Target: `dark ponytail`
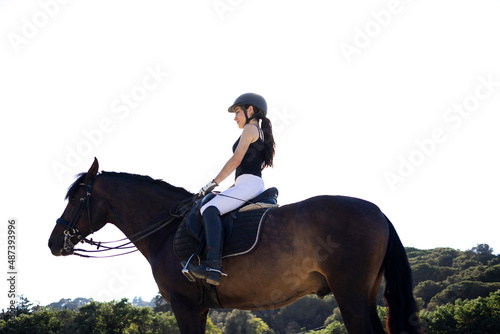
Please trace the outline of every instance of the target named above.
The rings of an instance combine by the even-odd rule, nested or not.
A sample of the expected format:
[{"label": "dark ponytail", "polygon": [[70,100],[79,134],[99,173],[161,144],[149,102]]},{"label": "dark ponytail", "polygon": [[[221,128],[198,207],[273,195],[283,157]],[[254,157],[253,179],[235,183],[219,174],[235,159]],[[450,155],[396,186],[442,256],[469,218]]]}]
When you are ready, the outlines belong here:
[{"label": "dark ponytail", "polygon": [[275,143],[273,134],[271,121],[265,116],[261,119],[261,127],[264,133],[264,142],[265,146],[264,151],[264,163],[262,168],[269,167],[273,167],[273,160],[275,153],[275,148],[276,144]]},{"label": "dark ponytail", "polygon": [[[254,115],[251,117],[256,119],[261,120],[261,128],[264,134],[264,159],[262,169],[269,167],[273,167],[273,161],[275,153],[275,149],[276,145],[274,139],[272,128],[272,124],[270,120],[266,116],[263,111],[253,105],[254,111]],[[245,105],[244,108],[247,109],[249,105]]]}]

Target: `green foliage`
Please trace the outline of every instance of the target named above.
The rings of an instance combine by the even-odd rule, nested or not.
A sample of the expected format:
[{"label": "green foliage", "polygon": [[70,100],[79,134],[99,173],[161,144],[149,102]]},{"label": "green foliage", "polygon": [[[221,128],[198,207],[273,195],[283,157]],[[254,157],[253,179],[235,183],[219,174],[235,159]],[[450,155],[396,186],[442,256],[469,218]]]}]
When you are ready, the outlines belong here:
[{"label": "green foliage", "polygon": [[222,332],[224,334],[231,334],[235,333],[244,334],[269,334],[274,333],[267,324],[262,321],[262,319],[256,317],[248,311],[234,310],[227,315],[227,316],[224,328]]},{"label": "green foliage", "polygon": [[206,330],[206,334],[220,334],[222,333],[220,329],[211,322],[213,321],[209,318],[207,318]]},{"label": "green foliage", "polygon": [[20,333],[41,334],[46,333],[50,334],[55,333],[67,333],[65,330],[72,322],[74,318],[74,312],[72,311],[66,310],[58,312],[47,308],[42,308],[37,311],[30,314],[22,314],[14,318],[7,321],[0,322],[0,332],[5,334],[16,333]]},{"label": "green foliage", "polygon": [[315,333],[322,334],[347,334],[347,331],[343,323],[342,323],[338,321],[335,321],[330,324],[323,330],[317,332]]},{"label": "green foliage", "polygon": [[[407,253],[414,277],[414,295],[421,311],[420,315],[425,332],[430,334],[451,333],[500,333],[500,256],[493,254],[493,250],[486,244],[479,244],[470,250],[462,251],[449,248],[440,248],[425,250],[406,248]],[[34,306],[26,297],[21,296],[13,318],[5,311],[0,314],[0,334],[31,333],[77,334],[82,333],[180,333],[170,306],[159,295],[150,302],[145,302],[136,297],[131,304],[127,299],[103,303],[99,303],[85,298],[63,299],[46,307]],[[296,302],[281,309],[251,312],[235,310],[212,310],[207,322],[207,334],[238,333],[270,333],[279,334],[312,333],[320,334],[346,333],[341,314],[333,295],[328,295],[322,300],[314,296],[307,296]],[[384,324],[387,313],[386,307],[378,306],[377,313]],[[378,305],[383,305],[382,295],[383,285],[379,291]]]},{"label": "green foliage", "polygon": [[422,282],[421,282],[415,287],[414,292],[414,296],[418,298],[422,298],[425,304],[429,303],[432,298],[437,294],[441,292],[444,288],[444,284],[442,283],[438,283],[432,280],[427,280]]},{"label": "green foliage", "polygon": [[433,297],[432,298],[427,307],[430,309],[434,309],[436,306],[445,304],[450,303],[454,303],[458,299],[473,299],[479,296],[483,297],[488,296],[490,292],[496,291],[500,289],[500,282],[492,283],[486,283],[474,281],[465,281],[450,285],[445,289]]},{"label": "green foliage", "polygon": [[492,255],[493,253],[493,248],[489,248],[491,247],[487,244],[477,244],[477,246],[472,248],[471,251],[477,254],[482,255]]},{"label": "green foliage", "polygon": [[[267,317],[263,317],[263,320],[271,326],[277,332],[286,334],[291,333],[297,333],[296,329],[309,330],[323,326],[326,319],[330,316],[337,305],[333,295],[329,295],[322,300],[314,296],[307,296],[290,305],[289,305],[278,310]],[[288,327],[290,328],[287,330],[283,330]]]},{"label": "green foliage", "polygon": [[421,312],[421,319],[427,334],[443,334],[454,333],[458,334],[475,333],[500,333],[500,291],[496,291],[486,298],[480,297],[473,300],[463,301],[460,299],[456,300],[454,304],[448,304],[437,307],[436,311],[432,312],[428,311]]},{"label": "green foliage", "polygon": [[414,296],[423,302],[422,306],[433,310],[439,305],[451,303],[458,299],[470,299],[487,296],[489,292],[495,291],[499,288],[500,276],[500,257],[492,254],[492,249],[486,244],[479,244],[470,250],[464,251],[455,250],[450,248],[439,248],[428,250],[420,250],[413,248],[407,248],[409,260],[412,267],[415,287]]},{"label": "green foliage", "polygon": [[[77,310],[64,309],[60,310],[47,307],[42,307],[26,314],[21,314],[11,319],[0,321],[0,333],[11,334],[17,333],[50,334],[65,334],[114,333],[118,334],[161,333],[170,333],[175,334],[180,333],[175,318],[170,312],[166,313],[161,312],[155,313],[151,307],[136,307],[129,303],[127,299],[123,299],[119,302],[115,301],[104,303],[91,302],[81,307]],[[208,333],[220,333],[215,330]]]}]

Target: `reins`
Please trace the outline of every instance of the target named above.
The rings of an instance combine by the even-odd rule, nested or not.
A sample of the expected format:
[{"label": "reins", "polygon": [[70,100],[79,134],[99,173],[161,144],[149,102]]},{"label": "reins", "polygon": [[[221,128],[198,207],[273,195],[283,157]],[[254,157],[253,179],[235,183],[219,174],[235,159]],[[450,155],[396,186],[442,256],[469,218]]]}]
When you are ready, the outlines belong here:
[{"label": "reins", "polygon": [[[74,253],[73,254],[81,257],[92,258],[106,258],[119,256],[129,254],[138,251],[134,243],[143,239],[147,237],[160,230],[168,225],[178,217],[173,216],[168,219],[163,219],[151,226],[147,229],[143,231],[139,232],[128,238],[121,239],[116,241],[106,242],[96,242],[91,239],[79,237],[81,241],[97,247],[97,250],[73,249]],[[115,250],[131,249],[132,248],[136,249],[130,251],[118,254],[103,256],[94,256],[82,254],[77,252],[93,253],[97,253]],[[113,247],[107,246],[101,244],[111,244],[121,242],[126,240],[131,240],[129,242]],[[145,234],[133,240],[129,239],[131,238],[144,233]]]}]

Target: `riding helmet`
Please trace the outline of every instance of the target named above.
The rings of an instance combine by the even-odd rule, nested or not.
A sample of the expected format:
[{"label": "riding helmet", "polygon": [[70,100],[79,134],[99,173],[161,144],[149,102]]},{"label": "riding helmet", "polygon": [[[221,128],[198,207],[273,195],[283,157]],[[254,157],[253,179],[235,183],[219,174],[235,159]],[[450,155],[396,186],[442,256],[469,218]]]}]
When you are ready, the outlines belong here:
[{"label": "riding helmet", "polygon": [[238,97],[234,102],[228,109],[229,112],[234,112],[234,108],[237,106],[248,104],[258,108],[263,112],[265,117],[267,114],[267,104],[264,98],[260,95],[253,93],[245,93]]}]

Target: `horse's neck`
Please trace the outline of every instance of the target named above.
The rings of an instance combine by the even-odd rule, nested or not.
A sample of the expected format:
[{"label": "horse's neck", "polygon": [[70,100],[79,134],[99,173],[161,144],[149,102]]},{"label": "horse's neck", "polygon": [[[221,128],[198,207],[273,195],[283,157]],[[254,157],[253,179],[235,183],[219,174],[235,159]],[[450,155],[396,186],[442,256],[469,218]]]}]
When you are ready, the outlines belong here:
[{"label": "horse's neck", "polygon": [[[141,236],[143,232],[151,230],[150,227],[170,217],[170,209],[183,198],[177,194],[171,194],[169,195],[153,190],[145,197],[143,191],[135,193],[129,189],[126,191],[117,191],[107,197],[110,204],[109,221],[119,229],[132,241]],[[133,243],[149,261],[149,246],[153,239],[159,236],[159,232]]]}]

